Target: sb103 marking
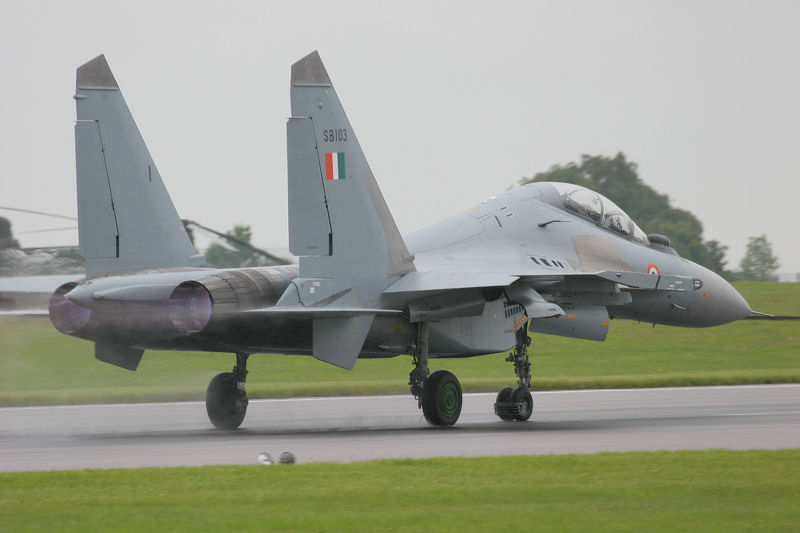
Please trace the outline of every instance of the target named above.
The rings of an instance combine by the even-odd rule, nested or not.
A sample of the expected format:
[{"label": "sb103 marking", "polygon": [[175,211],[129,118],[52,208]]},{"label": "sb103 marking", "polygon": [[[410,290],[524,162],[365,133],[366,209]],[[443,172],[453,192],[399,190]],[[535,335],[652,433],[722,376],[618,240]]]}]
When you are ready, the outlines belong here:
[{"label": "sb103 marking", "polygon": [[347,142],[347,130],[343,128],[341,129],[327,129],[323,130],[323,138],[324,142]]}]

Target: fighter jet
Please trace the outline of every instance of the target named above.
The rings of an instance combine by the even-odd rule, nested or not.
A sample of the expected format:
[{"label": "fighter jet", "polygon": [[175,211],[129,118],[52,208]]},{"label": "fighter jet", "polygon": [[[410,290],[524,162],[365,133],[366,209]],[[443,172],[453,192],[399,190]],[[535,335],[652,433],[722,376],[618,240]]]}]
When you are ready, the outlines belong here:
[{"label": "fighter jet", "polygon": [[206,392],[206,410],[214,427],[237,428],[243,421],[248,403],[245,387],[248,357],[259,352],[306,355],[351,370],[359,357],[411,356],[410,388],[428,422],[446,427],[459,420],[463,393],[457,377],[444,369],[429,373],[428,358],[469,357],[508,351],[517,383],[500,390],[493,410],[501,420],[526,421],[533,414],[529,332],[603,341],[612,318],[688,327],[716,326],[747,317],[751,311],[743,297],[716,273],[680,257],[663,235],[647,235],[612,201],[583,187],[562,183],[534,183],[509,190],[410,235],[401,236],[318,52],[313,52],[291,66],[291,115],[287,124],[289,243],[299,265],[218,270],[207,268],[191,243],[103,55],[77,69],[77,121],[75,125],[80,250],[86,259],[87,278],[61,285],[50,298],[49,315],[58,331],[95,342],[95,358],[134,371],[146,349],[230,352],[237,356],[234,368],[213,378]]}]

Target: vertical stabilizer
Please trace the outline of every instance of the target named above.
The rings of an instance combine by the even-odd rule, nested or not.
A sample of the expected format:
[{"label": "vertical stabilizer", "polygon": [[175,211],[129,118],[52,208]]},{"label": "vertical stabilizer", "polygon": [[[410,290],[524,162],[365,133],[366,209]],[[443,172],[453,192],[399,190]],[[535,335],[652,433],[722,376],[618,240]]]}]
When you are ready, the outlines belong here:
[{"label": "vertical stabilizer", "polygon": [[85,258],[88,275],[157,267],[200,266],[204,264],[203,256],[197,253],[188,236],[134,121],[104,56],[100,55],[77,69],[76,85],[77,119],[75,130],[80,249]]},{"label": "vertical stabilizer", "polygon": [[[291,73],[291,117],[287,125],[290,251],[300,257],[300,276],[287,291],[279,303],[295,303],[307,307],[384,308],[382,291],[399,277],[415,269],[413,261],[391,215],[318,53],[313,52],[293,65]],[[314,318],[313,323],[313,353],[316,358],[344,368],[353,368],[374,318],[371,314],[356,317],[344,315],[330,318]]]},{"label": "vertical stabilizer", "polygon": [[321,277],[372,279],[393,277],[414,270],[413,261],[391,215],[318,53],[313,52],[293,65],[291,76],[291,116],[287,128],[289,187],[290,243],[292,253],[301,256],[300,277]]}]

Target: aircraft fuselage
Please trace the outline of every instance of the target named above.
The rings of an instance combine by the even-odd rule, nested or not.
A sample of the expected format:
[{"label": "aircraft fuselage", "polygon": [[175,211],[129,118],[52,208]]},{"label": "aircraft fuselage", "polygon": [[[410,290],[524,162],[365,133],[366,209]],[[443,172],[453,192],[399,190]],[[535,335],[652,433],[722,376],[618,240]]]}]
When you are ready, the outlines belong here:
[{"label": "aircraft fuselage", "polygon": [[[547,300],[567,310],[564,317],[533,318],[533,331],[602,340],[611,318],[631,319],[649,323],[693,327],[711,326],[741,318],[750,312],[740,295],[718,275],[677,255],[670,247],[642,243],[546,202],[547,184],[536,184],[513,189],[454,216],[405,237],[419,271],[436,271],[483,275],[495,273],[536,280],[529,284]],[[64,332],[90,340],[138,348],[259,353],[312,354],[312,321],[305,318],[272,317],[253,310],[274,306],[299,274],[297,265],[223,270],[185,268],[135,272],[91,278],[56,292],[50,309],[55,326]],[[501,288],[473,287],[460,290],[464,310],[449,313],[431,322],[430,353],[432,357],[470,356],[503,351],[514,345],[514,328],[524,314]],[[401,316],[376,316],[361,352],[361,357],[388,357],[407,352],[415,333],[408,313]],[[672,277],[693,280],[678,290],[629,287],[611,280],[590,279],[593,272],[645,273],[658,280]],[[212,292],[200,324],[186,325],[184,315],[193,313],[191,301],[181,294],[184,287]],[[388,307],[407,309],[420,295],[387,294],[384,299]],[[454,295],[432,289],[423,299],[435,306],[446,306]],[[68,323],[76,307],[87,310],[75,324]],[[487,332],[476,334],[471,331],[483,325]],[[560,321],[566,325],[547,329]],[[586,334],[594,326],[597,334]]]}]

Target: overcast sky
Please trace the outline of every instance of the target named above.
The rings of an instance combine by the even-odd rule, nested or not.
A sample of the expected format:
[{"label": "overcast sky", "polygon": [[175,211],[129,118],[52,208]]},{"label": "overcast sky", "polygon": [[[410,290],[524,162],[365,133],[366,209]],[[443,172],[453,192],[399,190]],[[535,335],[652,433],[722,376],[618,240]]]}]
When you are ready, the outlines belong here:
[{"label": "overcast sky", "polygon": [[[294,61],[318,48],[401,232],[406,233],[464,209],[549,166],[578,160],[581,154],[625,154],[639,166],[641,179],[702,219],[706,240],[716,239],[729,246],[728,267],[738,266],[749,236],[767,234],[785,272],[800,272],[800,1],[646,2],[642,1],[464,2],[334,2],[84,1],[0,2],[0,204],[76,215],[73,99],[76,67],[104,52],[180,215],[224,231],[239,223],[252,225],[256,245],[287,247],[287,209],[285,122],[289,112],[289,68]],[[77,243],[77,231],[26,233],[35,230],[65,226],[64,221],[0,212],[12,220],[14,233],[27,246]]]}]

